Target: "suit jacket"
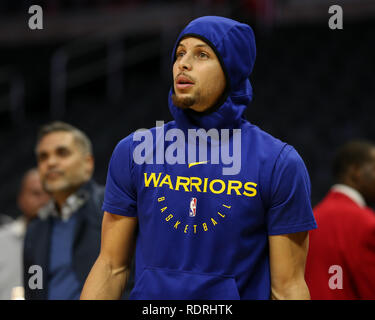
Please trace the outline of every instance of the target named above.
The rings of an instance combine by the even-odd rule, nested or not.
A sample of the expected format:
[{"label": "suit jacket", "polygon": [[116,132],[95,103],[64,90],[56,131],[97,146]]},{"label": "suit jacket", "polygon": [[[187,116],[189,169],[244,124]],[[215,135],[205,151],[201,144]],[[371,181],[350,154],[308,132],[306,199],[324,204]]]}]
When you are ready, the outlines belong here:
[{"label": "suit jacket", "polygon": [[[83,287],[85,281],[93,265],[99,254],[101,238],[101,225],[103,214],[101,207],[104,195],[104,187],[97,185],[95,182],[91,181],[82,186],[88,193],[89,197],[85,204],[81,207],[73,214],[77,216],[77,220],[74,231],[73,250],[72,259],[73,269]],[[34,219],[29,225],[26,232],[23,256],[24,261],[24,277],[25,299],[47,299],[48,295],[47,288],[48,290],[48,270],[52,225],[52,217],[50,216],[44,219],[40,218]],[[34,273],[29,273],[29,268],[33,265],[37,265],[41,266],[43,273],[43,289],[30,289],[28,283],[30,278]]]},{"label": "suit jacket", "polygon": [[313,209],[318,226],[318,229],[310,231],[310,245],[306,265],[306,279],[312,299],[326,299],[330,300],[349,299],[375,299],[375,212],[369,208],[360,206],[342,192],[330,191],[326,197]]}]

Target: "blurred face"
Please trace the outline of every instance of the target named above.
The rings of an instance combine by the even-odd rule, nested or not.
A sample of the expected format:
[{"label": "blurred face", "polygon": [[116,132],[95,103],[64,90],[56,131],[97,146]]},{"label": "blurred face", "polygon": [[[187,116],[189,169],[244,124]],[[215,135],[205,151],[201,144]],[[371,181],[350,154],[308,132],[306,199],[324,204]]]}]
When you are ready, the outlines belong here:
[{"label": "blurred face", "polygon": [[42,138],[37,147],[37,155],[38,167],[43,186],[47,192],[52,194],[61,192],[66,193],[74,192],[78,188],[91,177],[93,170],[93,157],[90,155],[85,155],[81,150],[76,142],[72,133],[62,131],[48,134]]},{"label": "blurred face", "polygon": [[38,210],[42,207],[49,201],[50,197],[43,189],[39,175],[39,173],[35,170],[34,170],[27,174],[22,182],[21,190],[18,197],[18,205],[23,214],[29,219],[36,217]]},{"label": "blurred face", "polygon": [[221,96],[224,91],[226,84],[225,76],[215,52],[204,42],[198,38],[188,37],[181,40],[176,50],[176,60],[173,66],[174,90],[174,94],[172,98],[175,105],[181,108],[190,108],[196,111],[201,112],[206,110],[213,106]]},{"label": "blurred face", "polygon": [[358,188],[360,192],[364,197],[367,203],[371,205],[375,203],[375,148],[370,151],[371,160],[359,168],[357,172],[357,178]]}]

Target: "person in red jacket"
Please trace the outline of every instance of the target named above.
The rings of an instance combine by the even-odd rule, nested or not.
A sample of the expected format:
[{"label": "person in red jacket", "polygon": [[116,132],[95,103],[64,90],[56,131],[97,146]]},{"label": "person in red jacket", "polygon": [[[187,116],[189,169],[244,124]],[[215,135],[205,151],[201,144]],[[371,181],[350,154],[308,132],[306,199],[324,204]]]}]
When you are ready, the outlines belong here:
[{"label": "person in red jacket", "polygon": [[375,212],[369,207],[375,203],[375,144],[363,141],[351,141],[340,148],[337,153],[333,165],[333,172],[336,182],[327,195],[314,209],[314,214],[318,225],[318,229],[310,231],[310,246],[306,262],[305,277],[313,300],[370,299],[375,299]]}]

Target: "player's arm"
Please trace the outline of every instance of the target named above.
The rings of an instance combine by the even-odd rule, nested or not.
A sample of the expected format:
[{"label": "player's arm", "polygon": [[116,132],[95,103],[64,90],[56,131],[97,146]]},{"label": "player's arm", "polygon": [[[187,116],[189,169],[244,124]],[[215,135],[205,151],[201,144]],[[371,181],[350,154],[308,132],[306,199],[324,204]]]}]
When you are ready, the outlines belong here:
[{"label": "player's arm", "polygon": [[308,248],[308,231],[290,234],[269,236],[270,260],[271,282],[271,298],[274,300],[282,300],[286,299],[295,300],[310,300],[310,294],[304,277],[305,269],[305,265]]},{"label": "player's arm", "polygon": [[103,300],[108,299],[120,299],[122,295],[129,277],[132,257],[135,245],[135,232],[137,224],[137,218],[122,216],[104,212],[102,226],[101,249],[98,257],[87,278],[80,298],[81,300],[88,299],[90,300],[97,299]]}]

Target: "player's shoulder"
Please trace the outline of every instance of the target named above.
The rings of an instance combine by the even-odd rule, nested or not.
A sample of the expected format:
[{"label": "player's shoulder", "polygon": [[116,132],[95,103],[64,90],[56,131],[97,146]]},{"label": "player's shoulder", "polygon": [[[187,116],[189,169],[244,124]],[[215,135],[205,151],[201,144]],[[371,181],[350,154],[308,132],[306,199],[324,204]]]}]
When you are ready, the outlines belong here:
[{"label": "player's shoulder", "polygon": [[273,148],[280,149],[284,147],[287,143],[275,137],[269,133],[265,131],[256,125],[253,124],[247,121],[246,122],[242,127],[245,131],[248,136],[254,141],[258,141],[264,145],[264,147],[272,149]]},{"label": "player's shoulder", "polygon": [[286,153],[290,152],[293,147],[287,143],[260,128],[258,126],[246,121],[242,127],[245,132],[244,137],[248,142],[249,144],[256,145],[262,149],[265,153],[270,154],[274,154],[279,155],[281,152]]},{"label": "player's shoulder", "polygon": [[127,148],[133,143],[134,139],[134,133],[136,132],[133,132],[131,133],[125,137],[118,141],[116,146],[115,149],[122,149]]},{"label": "player's shoulder", "polygon": [[258,149],[264,156],[268,160],[274,162],[286,164],[293,166],[299,166],[303,163],[303,159],[295,148],[291,145],[284,141],[280,139],[275,137],[271,134],[258,127],[258,126],[246,121],[246,123],[243,127],[246,133],[244,137],[248,139],[249,144],[256,144]]},{"label": "player's shoulder", "polygon": [[134,131],[125,137],[120,140],[115,147],[115,151],[118,153],[119,152],[128,152],[130,148],[130,150],[134,149],[135,146],[140,143],[146,138],[154,139],[156,132],[157,129],[160,128],[164,130],[162,131],[167,131],[167,130],[176,128],[176,126],[175,121],[171,121],[164,124],[164,122],[160,127],[154,126],[156,127],[146,128],[141,128],[135,131]]}]

